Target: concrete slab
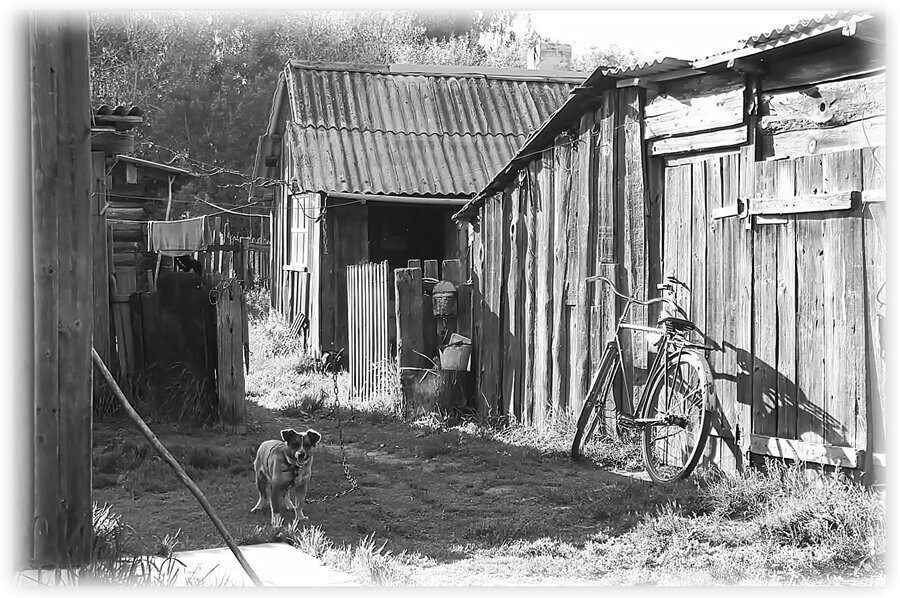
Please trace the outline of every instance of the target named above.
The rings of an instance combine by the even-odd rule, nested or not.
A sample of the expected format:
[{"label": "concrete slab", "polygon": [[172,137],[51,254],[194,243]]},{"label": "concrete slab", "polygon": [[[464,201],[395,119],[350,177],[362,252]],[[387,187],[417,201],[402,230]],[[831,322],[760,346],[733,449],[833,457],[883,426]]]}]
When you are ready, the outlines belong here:
[{"label": "concrete slab", "polygon": [[[282,542],[241,547],[241,552],[265,586],[280,587],[314,586],[319,587],[360,585],[350,576],[327,567],[317,559]],[[225,547],[212,549],[176,552],[171,560],[154,558],[155,566],[149,567],[169,581],[168,586],[253,586],[252,582],[231,551]],[[49,586],[64,586],[69,587],[78,585],[77,575],[69,571],[61,570],[31,571],[17,572],[13,585],[20,587]]]},{"label": "concrete slab", "polygon": [[[348,586],[359,585],[348,575],[325,566],[317,559],[297,549],[281,542],[240,547],[241,551],[247,561],[266,586]],[[207,586],[252,586],[252,582],[231,551],[225,548],[178,552],[174,556],[183,566],[183,576],[187,575],[185,582]]]}]

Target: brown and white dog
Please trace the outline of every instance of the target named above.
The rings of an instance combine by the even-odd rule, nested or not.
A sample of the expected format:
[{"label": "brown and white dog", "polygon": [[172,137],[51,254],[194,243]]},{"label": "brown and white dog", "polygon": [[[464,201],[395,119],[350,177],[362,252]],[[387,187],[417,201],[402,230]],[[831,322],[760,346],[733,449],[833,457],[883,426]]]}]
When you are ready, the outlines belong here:
[{"label": "brown and white dog", "polygon": [[299,433],[292,429],[281,430],[281,440],[266,440],[259,446],[254,462],[254,468],[259,496],[257,504],[250,511],[257,512],[268,502],[273,526],[279,525],[286,513],[293,509],[295,521],[308,520],[302,511],[312,470],[313,452],[322,435],[311,429],[303,433]]}]

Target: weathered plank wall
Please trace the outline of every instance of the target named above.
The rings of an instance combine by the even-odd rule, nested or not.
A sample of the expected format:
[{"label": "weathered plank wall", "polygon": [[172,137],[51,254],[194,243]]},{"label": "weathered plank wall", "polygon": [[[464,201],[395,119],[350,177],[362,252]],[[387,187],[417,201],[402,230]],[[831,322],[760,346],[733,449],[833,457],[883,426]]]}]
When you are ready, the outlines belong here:
[{"label": "weathered plank wall", "polygon": [[[474,232],[472,268],[477,390],[482,412],[542,427],[556,418],[577,416],[601,350],[613,329],[617,303],[606,289],[584,283],[587,276],[603,271],[623,290],[634,289],[643,295],[648,284],[645,198],[648,192],[642,163],[640,111],[643,91],[625,89],[608,91],[597,109],[585,115],[523,171],[518,180],[502,193],[486,200]],[[631,314],[633,322],[646,322],[646,309]],[[646,368],[646,352],[639,348],[637,367]]]},{"label": "weathered plank wall", "polygon": [[93,225],[91,217],[91,158],[88,59],[88,24],[85,16],[32,14],[28,22],[31,133],[30,142],[32,219],[33,224],[34,328],[33,415],[31,433],[22,439],[28,447],[19,458],[32,459],[33,475],[25,503],[29,512],[17,523],[26,528],[27,543],[16,560],[39,565],[79,565],[89,557],[91,534],[91,489],[92,299]]},{"label": "weathered plank wall", "polygon": [[[604,92],[597,106],[530,163],[504,192],[487,200],[474,233],[475,320],[478,384],[485,410],[542,426],[552,415],[576,415],[584,390],[585,374],[595,367],[618,306],[599,285],[591,291],[579,283],[589,274],[604,273],[623,290],[653,296],[656,283],[671,275],[685,284],[676,288],[676,299],[716,348],[710,356],[719,403],[708,458],[727,470],[742,468],[747,451],[766,454],[793,449],[805,459],[856,465],[855,451],[866,450],[868,461],[884,461],[884,148],[878,128],[885,114],[883,65],[852,43],[840,55],[831,49],[791,61],[795,69],[773,64],[765,77],[728,72],[673,81],[647,91],[633,88]],[[638,349],[633,371],[638,380],[648,358],[641,339],[627,335]],[[657,316],[640,309],[632,321],[651,324]]]}]

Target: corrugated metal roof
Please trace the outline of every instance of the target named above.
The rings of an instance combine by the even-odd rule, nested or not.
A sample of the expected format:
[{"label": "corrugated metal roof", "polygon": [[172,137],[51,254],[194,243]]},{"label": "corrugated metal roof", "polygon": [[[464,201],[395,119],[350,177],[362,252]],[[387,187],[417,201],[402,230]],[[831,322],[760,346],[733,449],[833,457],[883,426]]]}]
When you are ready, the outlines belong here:
[{"label": "corrugated metal roof", "polygon": [[489,181],[491,175],[504,165],[527,138],[523,135],[458,135],[412,134],[342,128],[290,125],[289,130],[294,164],[300,188],[305,191],[321,190],[328,191],[401,195],[472,195]]},{"label": "corrugated metal roof", "polygon": [[471,195],[480,190],[498,168],[507,162],[526,138],[565,102],[576,83],[585,80],[582,73],[549,74],[538,71],[426,67],[398,67],[330,64],[326,65],[291,62],[286,71],[292,111],[291,135],[300,187],[305,191],[330,191],[417,195]]},{"label": "corrugated metal roof", "polygon": [[694,60],[694,67],[703,68],[735,58],[753,55],[835,31],[843,30],[850,22],[862,22],[872,19],[875,15],[869,12],[853,11],[839,11],[826,14],[820,17],[801,21],[774,29],[768,32],[752,36],[744,40],[742,46]]},{"label": "corrugated metal roof", "polygon": [[691,68],[691,61],[668,57],[660,58],[638,63],[632,65],[607,69],[601,69],[604,75],[624,78],[637,77],[644,77],[662,74]]},{"label": "corrugated metal roof", "polygon": [[841,29],[851,21],[871,18],[873,14],[855,11],[838,11],[840,12],[829,13],[818,18],[814,18],[774,29],[768,32],[753,36],[744,41],[745,45],[761,49],[769,49],[834,30]]}]

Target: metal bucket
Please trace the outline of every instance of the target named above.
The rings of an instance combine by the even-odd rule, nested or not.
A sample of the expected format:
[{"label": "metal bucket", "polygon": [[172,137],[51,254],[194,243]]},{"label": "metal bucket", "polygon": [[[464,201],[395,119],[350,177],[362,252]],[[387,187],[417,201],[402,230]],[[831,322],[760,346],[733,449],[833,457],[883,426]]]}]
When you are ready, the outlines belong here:
[{"label": "metal bucket", "polygon": [[468,370],[471,353],[471,340],[468,338],[455,333],[451,335],[450,341],[447,345],[440,348],[440,364],[442,370],[451,370],[464,371]]}]

